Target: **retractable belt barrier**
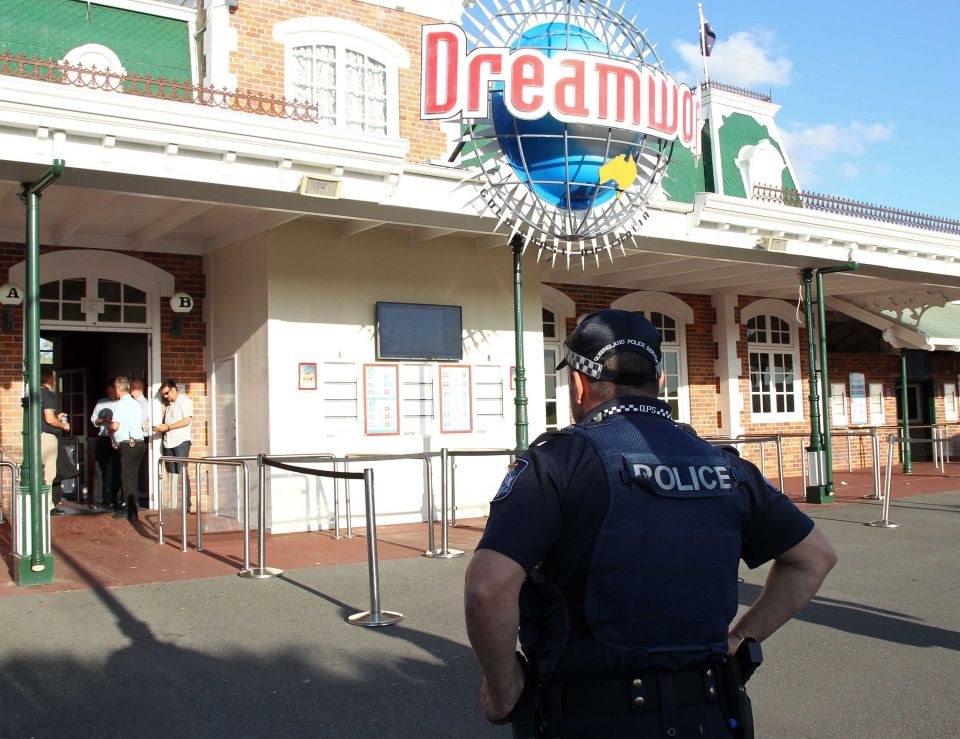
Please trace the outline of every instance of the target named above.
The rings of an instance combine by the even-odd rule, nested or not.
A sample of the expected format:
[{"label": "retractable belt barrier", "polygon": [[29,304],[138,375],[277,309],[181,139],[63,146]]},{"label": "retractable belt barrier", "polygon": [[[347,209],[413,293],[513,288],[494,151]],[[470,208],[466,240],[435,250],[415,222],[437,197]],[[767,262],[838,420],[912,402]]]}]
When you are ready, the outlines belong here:
[{"label": "retractable belt barrier", "polygon": [[[271,467],[297,473],[333,479],[354,480],[362,479],[364,483],[366,508],[368,567],[371,608],[367,611],[355,613],[347,618],[349,624],[361,626],[387,626],[398,622],[404,617],[400,613],[381,610],[380,605],[379,576],[373,470],[366,467],[362,473],[355,473],[319,470],[282,463],[260,454],[258,461],[261,485],[261,492],[265,487],[265,467]],[[265,526],[262,505],[260,510],[261,520],[260,527],[261,537]],[[257,577],[270,577],[283,571],[272,570],[270,574],[252,576]]]}]

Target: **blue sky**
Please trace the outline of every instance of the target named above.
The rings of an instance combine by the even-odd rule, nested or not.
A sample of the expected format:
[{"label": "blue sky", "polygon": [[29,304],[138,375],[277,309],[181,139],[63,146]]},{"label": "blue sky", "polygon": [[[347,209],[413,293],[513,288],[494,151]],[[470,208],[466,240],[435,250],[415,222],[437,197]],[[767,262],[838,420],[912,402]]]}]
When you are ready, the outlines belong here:
[{"label": "blue sky", "polygon": [[[911,4],[886,0],[807,0],[800,2],[741,0],[705,0],[703,12],[718,38],[708,62],[711,79],[770,94],[781,109],[776,118],[803,190],[960,220],[960,136],[960,100],[955,87],[960,71],[957,37],[960,32],[960,2],[956,0],[917,0]],[[627,1],[625,12],[655,45],[665,70],[687,83],[703,77],[699,52],[697,3],[686,0]],[[622,0],[610,4],[618,10]]]}]

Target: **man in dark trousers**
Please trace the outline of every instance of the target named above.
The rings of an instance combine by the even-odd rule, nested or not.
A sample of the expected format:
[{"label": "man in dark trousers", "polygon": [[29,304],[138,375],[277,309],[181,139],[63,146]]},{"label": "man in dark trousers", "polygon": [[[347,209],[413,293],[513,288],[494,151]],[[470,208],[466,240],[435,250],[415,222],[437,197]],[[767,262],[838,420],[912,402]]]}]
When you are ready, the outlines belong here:
[{"label": "man in dark trousers", "polygon": [[118,399],[114,407],[110,430],[119,449],[121,488],[122,499],[126,502],[126,513],[121,507],[114,515],[115,519],[126,516],[131,521],[138,519],[138,483],[140,463],[145,451],[144,431],[142,425],[142,413],[140,405],[130,394],[130,383],[126,377],[118,377],[114,382],[114,388]]},{"label": "man in dark trousers", "polygon": [[[541,736],[744,736],[753,728],[748,701],[732,656],[744,640],[762,641],[799,611],[813,596],[837,558],[825,535],[751,464],[698,438],[673,422],[669,405],[656,398],[662,381],[660,337],[653,325],[636,312],[605,310],[588,315],[565,341],[565,358],[557,369],[569,366],[571,405],[576,425],[540,437],[512,465],[492,502],[487,527],[467,572],[465,592],[466,628],[482,669],[481,708],[489,722],[505,722],[521,696],[534,695],[540,710],[535,729]],[[750,568],[775,560],[761,597],[733,627],[738,605],[738,568],[741,558]],[[519,629],[520,646],[533,667],[525,673],[514,651]]]}]

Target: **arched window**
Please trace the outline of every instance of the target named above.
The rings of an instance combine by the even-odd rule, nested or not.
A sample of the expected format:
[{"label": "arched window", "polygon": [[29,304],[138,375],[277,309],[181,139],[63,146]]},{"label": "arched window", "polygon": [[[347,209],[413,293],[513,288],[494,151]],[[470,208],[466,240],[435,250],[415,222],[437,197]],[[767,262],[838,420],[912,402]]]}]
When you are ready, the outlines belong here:
[{"label": "arched window", "polygon": [[280,22],[274,26],[274,39],[285,45],[286,97],[319,105],[319,124],[367,134],[394,137],[399,136],[399,92],[398,69],[409,67],[409,54],[403,47],[387,37],[373,30],[344,19],[323,17],[305,17]]},{"label": "arched window", "polygon": [[741,321],[746,323],[748,349],[751,417],[755,421],[794,421],[803,419],[802,390],[798,346],[798,339],[790,306],[779,300],[761,300],[751,304],[741,311]]},{"label": "arched window", "polygon": [[543,293],[542,324],[544,351],[544,399],[546,430],[554,430],[568,426],[571,422],[568,389],[568,374],[566,370],[557,371],[556,366],[563,357],[562,347],[566,334],[566,319],[574,314],[575,308],[573,301],[561,292],[548,286],[542,286]]},{"label": "arched window", "polygon": [[661,335],[662,365],[665,380],[659,397],[670,405],[674,419],[689,423],[691,416],[690,411],[685,338],[685,325],[693,323],[693,311],[684,301],[666,293],[643,291],[629,294],[613,302],[610,307],[642,313],[657,328]]}]

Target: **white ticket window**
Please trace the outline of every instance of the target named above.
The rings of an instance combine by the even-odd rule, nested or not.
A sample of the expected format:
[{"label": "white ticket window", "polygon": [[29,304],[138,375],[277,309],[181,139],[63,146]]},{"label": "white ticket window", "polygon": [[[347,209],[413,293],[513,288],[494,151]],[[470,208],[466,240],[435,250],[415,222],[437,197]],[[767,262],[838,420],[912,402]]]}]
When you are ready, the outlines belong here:
[{"label": "white ticket window", "polygon": [[477,430],[482,431],[499,427],[504,415],[504,395],[503,368],[499,365],[492,365],[481,364],[474,367],[474,399]]},{"label": "white ticket window", "polygon": [[324,402],[324,419],[335,424],[352,424],[358,420],[358,386],[356,366],[355,362],[325,362],[322,367],[322,387]]},{"label": "white ticket window", "polygon": [[870,421],[874,426],[879,426],[885,424],[883,383],[870,383],[869,388]]},{"label": "white ticket window", "polygon": [[417,431],[422,434],[432,433],[435,416],[434,365],[425,364],[403,364],[400,368],[400,409],[404,433],[408,434]]},{"label": "white ticket window", "polygon": [[848,424],[848,409],[846,389],[845,383],[830,383],[830,407],[831,417],[830,421],[832,426],[844,426]]},{"label": "white ticket window", "polygon": [[957,388],[956,384],[948,383],[944,385],[944,396],[945,420],[949,422],[954,422],[958,421],[958,409]]}]

